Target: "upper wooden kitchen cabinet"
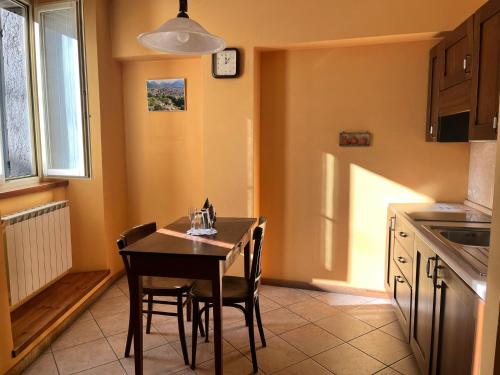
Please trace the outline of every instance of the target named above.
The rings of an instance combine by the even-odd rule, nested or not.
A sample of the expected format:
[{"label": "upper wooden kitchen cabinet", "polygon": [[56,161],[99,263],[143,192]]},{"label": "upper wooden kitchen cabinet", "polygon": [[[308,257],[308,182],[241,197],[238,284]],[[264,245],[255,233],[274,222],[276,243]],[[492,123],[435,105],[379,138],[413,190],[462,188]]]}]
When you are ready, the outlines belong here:
[{"label": "upper wooden kitchen cabinet", "polygon": [[474,18],[472,15],[470,18],[453,31],[446,36],[443,47],[441,50],[443,66],[444,68],[441,80],[441,90],[445,90],[472,78],[472,64],[473,42]]},{"label": "upper wooden kitchen cabinet", "polygon": [[497,138],[499,108],[500,76],[500,0],[488,1],[475,15],[474,28],[474,40],[472,88],[472,102],[469,129],[469,140],[493,140]]},{"label": "upper wooden kitchen cabinet", "polygon": [[426,126],[426,141],[449,142],[466,142],[472,140],[497,140],[497,133],[499,112],[500,76],[500,0],[490,0],[456,29],[446,34],[445,38],[430,51],[428,102],[428,106]]},{"label": "upper wooden kitchen cabinet", "polygon": [[440,52],[444,43],[440,43],[431,49],[430,55],[429,72],[428,99],[427,119],[426,136],[426,141],[436,141],[437,138],[439,115],[439,100],[440,86],[442,74],[442,56]]}]

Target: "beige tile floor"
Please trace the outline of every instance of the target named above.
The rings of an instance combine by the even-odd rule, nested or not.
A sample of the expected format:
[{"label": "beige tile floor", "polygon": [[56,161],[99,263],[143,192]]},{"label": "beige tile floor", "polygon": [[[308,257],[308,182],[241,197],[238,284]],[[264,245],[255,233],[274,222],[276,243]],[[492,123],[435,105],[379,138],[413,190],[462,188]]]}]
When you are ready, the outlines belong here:
[{"label": "beige tile floor", "polygon": [[[261,374],[293,375],[394,374],[414,375],[419,373],[409,346],[403,340],[403,336],[392,307],[388,300],[344,294],[317,292],[295,289],[262,286],[261,293],[262,316],[268,345],[263,349],[258,341],[257,355]],[[123,357],[128,321],[128,293],[126,279],[122,278],[114,285],[51,345],[50,349],[39,357],[23,374],[29,375],[82,374],[104,375],[133,374],[133,357],[127,359]],[[183,363],[175,318],[155,316],[153,320],[152,333],[144,336],[144,374],[204,375],[213,373],[213,342],[207,344],[199,340],[197,370],[193,371]],[[237,309],[224,308],[224,357],[225,375],[244,375],[252,373],[252,369],[246,328],[241,314]],[[186,323],[186,332],[190,335],[190,323]]]}]

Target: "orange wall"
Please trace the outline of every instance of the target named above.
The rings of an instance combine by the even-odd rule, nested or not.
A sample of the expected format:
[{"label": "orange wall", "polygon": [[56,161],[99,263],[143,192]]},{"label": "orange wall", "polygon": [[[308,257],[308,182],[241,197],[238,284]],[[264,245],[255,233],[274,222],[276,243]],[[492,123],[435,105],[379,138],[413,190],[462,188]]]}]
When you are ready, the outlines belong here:
[{"label": "orange wall", "polygon": [[[267,242],[264,260],[265,277],[302,281],[326,287],[340,283],[362,288],[383,290],[387,204],[396,202],[445,201],[463,201],[467,196],[468,144],[427,144],[424,139],[428,61],[428,51],[435,41],[327,49],[268,52],[262,54],[261,67],[261,210],[269,219]],[[373,146],[366,148],[342,148],[337,145],[340,131],[370,131],[373,135]]]},{"label": "orange wall", "polygon": [[[15,198],[0,200],[0,214],[16,211],[55,200],[66,199],[70,201],[73,260],[73,271],[81,271],[110,269],[112,277],[123,268],[115,243],[118,234],[125,229],[127,224],[126,199],[126,180],[124,142],[124,132],[122,114],[121,67],[112,57],[109,15],[111,1],[84,0],[84,16],[86,39],[86,50],[89,96],[92,177],[88,179],[72,179],[67,189],[58,189],[46,192],[20,196]],[[34,342],[20,355],[15,358],[11,358],[12,343],[6,272],[3,256],[0,256],[0,374],[4,373],[22,359],[35,346],[45,337],[41,337]],[[68,317],[78,306],[66,313],[51,329]],[[37,0],[44,3],[49,0]]]},{"label": "orange wall", "polygon": [[[204,200],[203,167],[203,131],[202,120],[203,92],[201,62],[199,58],[191,59],[168,60],[144,62],[128,62],[123,64],[124,106],[124,119],[125,117],[129,225],[135,225],[151,221],[157,221],[159,225],[165,225],[181,216],[186,216],[189,206],[200,207]],[[161,78],[186,78],[186,111],[174,112],[149,112],[147,104],[146,80]]]},{"label": "orange wall", "polygon": [[[241,48],[243,53],[243,76],[236,80],[217,80],[212,78],[210,57],[202,57],[202,71],[203,89],[205,94],[202,115],[204,129],[203,138],[204,157],[204,187],[222,215],[252,215],[256,204],[255,167],[258,128],[259,124],[257,94],[258,55],[256,48],[278,47],[359,38],[421,33],[433,33],[454,28],[484,2],[484,0],[426,0],[415,2],[392,0],[369,1],[365,0],[344,1],[338,0],[293,1],[287,0],[254,0],[250,7],[248,2],[224,0],[198,0],[190,3],[190,16],[201,22],[210,31],[226,38],[229,45]],[[113,55],[120,60],[145,59],[159,57],[156,53],[140,46],[136,39],[138,34],[155,28],[177,14],[177,1],[136,0],[113,0],[112,34],[113,38]]]},{"label": "orange wall", "polygon": [[103,182],[102,180],[104,234],[105,238],[103,245],[106,250],[107,260],[107,266],[113,274],[123,269],[123,263],[116,246],[115,242],[119,234],[127,228],[128,222],[128,212],[125,143],[125,136],[123,106],[122,73],[122,65],[112,57],[112,44],[110,24],[111,1],[98,1],[97,17],[99,80],[98,90],[99,94],[100,111]]},{"label": "orange wall", "polygon": [[120,232],[126,229],[127,217],[125,154],[125,138],[123,126],[121,77],[121,65],[112,58],[111,38],[109,24],[110,2],[91,0],[87,0],[84,7],[87,69],[89,94],[91,153],[91,179],[72,179],[68,191],[68,197],[71,203],[71,209],[74,271],[110,269],[112,274],[124,269],[115,242]]}]

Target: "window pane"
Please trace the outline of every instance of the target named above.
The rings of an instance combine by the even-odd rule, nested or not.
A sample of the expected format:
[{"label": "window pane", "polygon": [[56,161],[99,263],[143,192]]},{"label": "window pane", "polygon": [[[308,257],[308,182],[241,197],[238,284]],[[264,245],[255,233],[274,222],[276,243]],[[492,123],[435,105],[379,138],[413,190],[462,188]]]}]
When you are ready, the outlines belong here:
[{"label": "window pane", "polygon": [[35,171],[33,139],[33,131],[31,111],[31,94],[30,85],[27,23],[26,8],[10,0],[0,0],[0,27],[1,31],[0,56],[0,122],[2,126],[3,146],[6,179],[34,175]]},{"label": "window pane", "polygon": [[84,147],[84,115],[82,109],[82,92],[76,7],[72,3],[70,7],[41,9],[39,14],[40,28],[39,33],[42,64],[42,100],[44,112],[41,117],[44,140],[44,162],[47,175],[86,176],[86,157]]}]

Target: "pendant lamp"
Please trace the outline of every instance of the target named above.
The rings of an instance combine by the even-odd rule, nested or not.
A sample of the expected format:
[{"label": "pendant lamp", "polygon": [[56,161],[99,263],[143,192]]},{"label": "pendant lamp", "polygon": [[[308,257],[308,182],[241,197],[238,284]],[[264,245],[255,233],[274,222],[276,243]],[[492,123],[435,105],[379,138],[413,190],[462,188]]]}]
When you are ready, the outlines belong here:
[{"label": "pendant lamp", "polygon": [[138,36],[138,41],[147,48],[163,52],[185,55],[197,55],[212,54],[221,51],[226,48],[226,43],[222,38],[210,33],[195,21],[190,19],[187,13],[188,4],[186,0],[179,0],[179,12],[176,18],[171,19],[167,21],[154,31],[144,33]]}]

